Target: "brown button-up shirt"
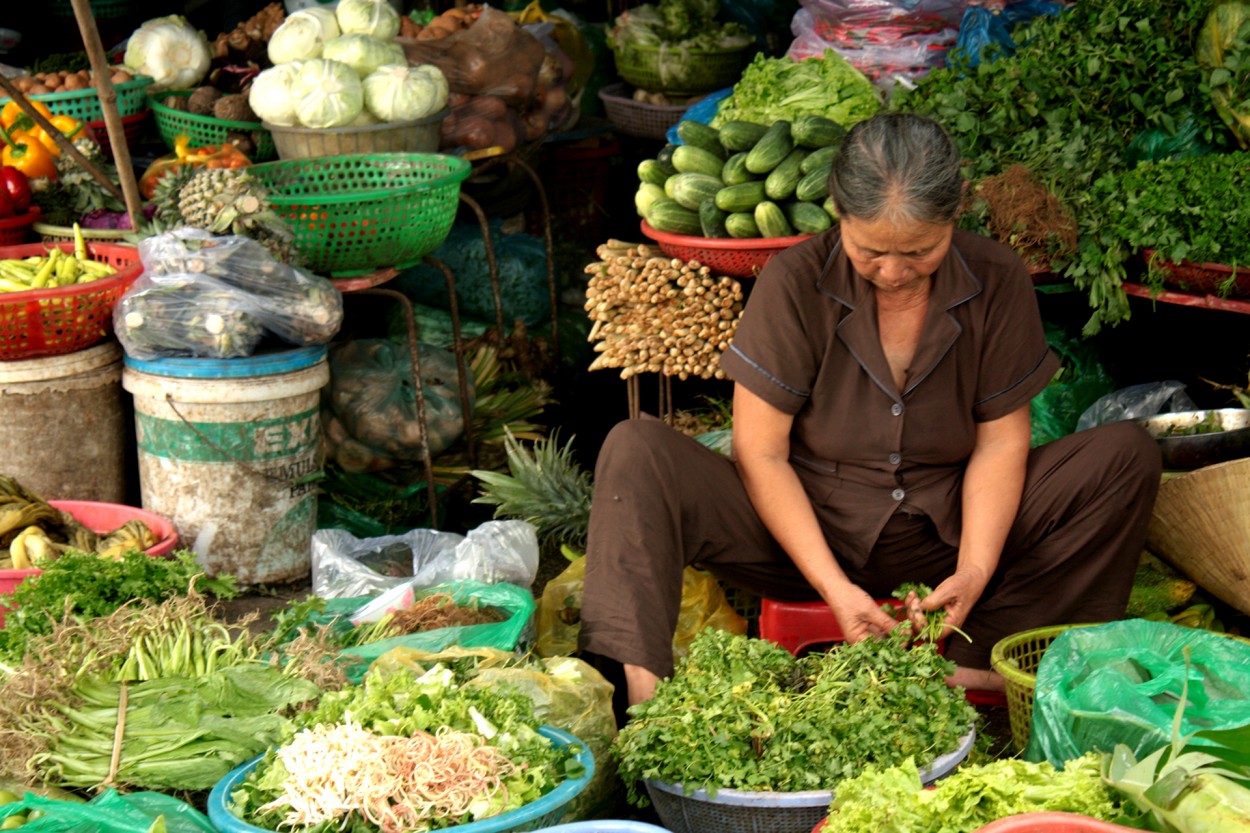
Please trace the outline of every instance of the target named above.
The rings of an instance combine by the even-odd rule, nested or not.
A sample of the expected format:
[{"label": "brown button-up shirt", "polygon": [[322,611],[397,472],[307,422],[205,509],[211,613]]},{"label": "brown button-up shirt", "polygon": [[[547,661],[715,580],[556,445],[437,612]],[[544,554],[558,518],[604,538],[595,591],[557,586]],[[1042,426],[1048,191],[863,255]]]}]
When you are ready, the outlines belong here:
[{"label": "brown button-up shirt", "polygon": [[934,274],[926,321],[902,391],[896,386],[880,343],[875,295],[871,285],[855,274],[835,227],[776,256],[758,277],[731,346],[721,357],[722,366],[734,381],[794,418],[789,458],[814,505],[831,546],[841,559],[862,567],[889,517],[901,507],[929,515],[944,543],[959,546],[961,514],[960,493],[964,468],[974,446],[977,423],[998,419],[1026,404],[1046,386],[1060,364],[1047,345],[1032,283],[1021,260],[1006,245],[957,229],[949,252]]}]

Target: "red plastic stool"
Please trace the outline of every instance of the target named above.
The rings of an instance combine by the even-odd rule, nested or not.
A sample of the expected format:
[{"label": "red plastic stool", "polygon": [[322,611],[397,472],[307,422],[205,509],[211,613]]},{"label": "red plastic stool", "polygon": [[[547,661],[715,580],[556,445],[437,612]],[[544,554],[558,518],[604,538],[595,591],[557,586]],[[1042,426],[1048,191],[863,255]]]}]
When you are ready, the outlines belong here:
[{"label": "red plastic stool", "polygon": [[[839,624],[830,608],[823,601],[807,602],[784,602],[763,598],[761,602],[759,621],[759,636],[796,655],[804,648],[814,645],[843,641],[844,637]],[[1006,695],[1002,692],[979,690],[966,690],[966,699],[974,705],[1006,707]],[[878,604],[890,604],[901,608],[901,602],[894,599],[877,599]]]}]

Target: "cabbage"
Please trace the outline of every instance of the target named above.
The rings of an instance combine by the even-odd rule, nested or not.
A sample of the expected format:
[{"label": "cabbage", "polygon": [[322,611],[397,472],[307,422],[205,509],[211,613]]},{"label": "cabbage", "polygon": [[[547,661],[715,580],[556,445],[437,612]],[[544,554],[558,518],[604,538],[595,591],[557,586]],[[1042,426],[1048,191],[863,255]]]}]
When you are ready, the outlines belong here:
[{"label": "cabbage", "polygon": [[123,63],[133,74],[153,77],[152,90],[169,89],[189,89],[198,85],[208,72],[211,57],[208,43],[204,35],[190,24],[184,16],[170,15],[146,21],[130,36]]},{"label": "cabbage", "polygon": [[290,14],[272,35],[268,45],[267,55],[274,65],[320,57],[325,43],[339,36],[340,31],[333,11],[321,8],[310,8]]},{"label": "cabbage", "polygon": [[291,83],[301,64],[297,62],[288,62],[266,69],[254,78],[249,92],[248,101],[253,111],[264,121],[277,126],[295,126],[298,120],[290,89]]},{"label": "cabbage", "polygon": [[381,66],[392,64],[406,64],[407,60],[403,50],[395,40],[384,40],[363,34],[344,34],[326,43],[321,57],[351,65],[363,79]]},{"label": "cabbage", "polygon": [[364,99],[366,108],[384,122],[410,121],[434,114],[445,107],[448,97],[448,84],[442,72],[434,65],[427,64],[416,67],[409,67],[405,65],[391,65],[380,67],[363,80]]},{"label": "cabbage", "polygon": [[293,105],[301,125],[312,128],[325,128],[345,126],[354,120],[363,108],[363,92],[360,78],[350,66],[336,61],[320,59],[312,59],[301,63],[290,83],[290,92]]},{"label": "cabbage", "polygon": [[400,28],[399,13],[384,0],[340,0],[335,12],[338,24],[343,33],[357,33],[370,35],[385,40],[393,39],[398,35]]}]

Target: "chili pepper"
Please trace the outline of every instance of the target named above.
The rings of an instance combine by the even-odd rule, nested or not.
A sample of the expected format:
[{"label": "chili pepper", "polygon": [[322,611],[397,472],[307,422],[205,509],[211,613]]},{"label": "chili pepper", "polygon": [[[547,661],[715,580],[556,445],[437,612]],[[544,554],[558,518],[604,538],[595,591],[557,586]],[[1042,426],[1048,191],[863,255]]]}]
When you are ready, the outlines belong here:
[{"label": "chili pepper", "polygon": [[[35,124],[33,118],[26,113],[15,100],[10,100],[0,111],[0,126],[7,132],[15,129],[19,130],[31,127]],[[27,99],[34,109],[50,120],[53,118],[53,113],[43,102]]]},{"label": "chili pepper", "polygon": [[55,181],[58,177],[55,157],[36,139],[22,131],[6,132],[0,131],[6,144],[0,153],[0,164],[13,166],[26,175],[30,179],[48,178]]},{"label": "chili pepper", "polygon": [[29,207],[32,201],[32,193],[28,179],[23,172],[12,166],[2,166],[0,170],[0,190],[7,194],[12,201],[16,213],[24,213]]}]

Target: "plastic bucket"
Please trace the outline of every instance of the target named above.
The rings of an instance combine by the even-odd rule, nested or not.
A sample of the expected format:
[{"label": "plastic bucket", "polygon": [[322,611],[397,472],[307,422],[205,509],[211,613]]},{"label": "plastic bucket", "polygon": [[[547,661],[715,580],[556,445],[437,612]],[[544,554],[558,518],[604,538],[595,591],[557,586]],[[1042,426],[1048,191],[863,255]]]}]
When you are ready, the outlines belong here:
[{"label": "plastic bucket", "polygon": [[121,383],[133,394],[142,507],[172,519],[184,546],[193,548],[208,575],[230,574],[243,585],[291,582],[306,577],[310,571],[311,537],[316,528],[316,489],[311,480],[321,471],[319,393],[330,379],[324,346],[231,360],[189,359],[126,360]]},{"label": "plastic bucket", "polygon": [[45,499],[67,498],[119,503],[125,501],[125,438],[129,432],[121,384],[123,351],[115,341],[107,341],[76,352],[42,358],[0,362],[0,450],[0,470]]}]

